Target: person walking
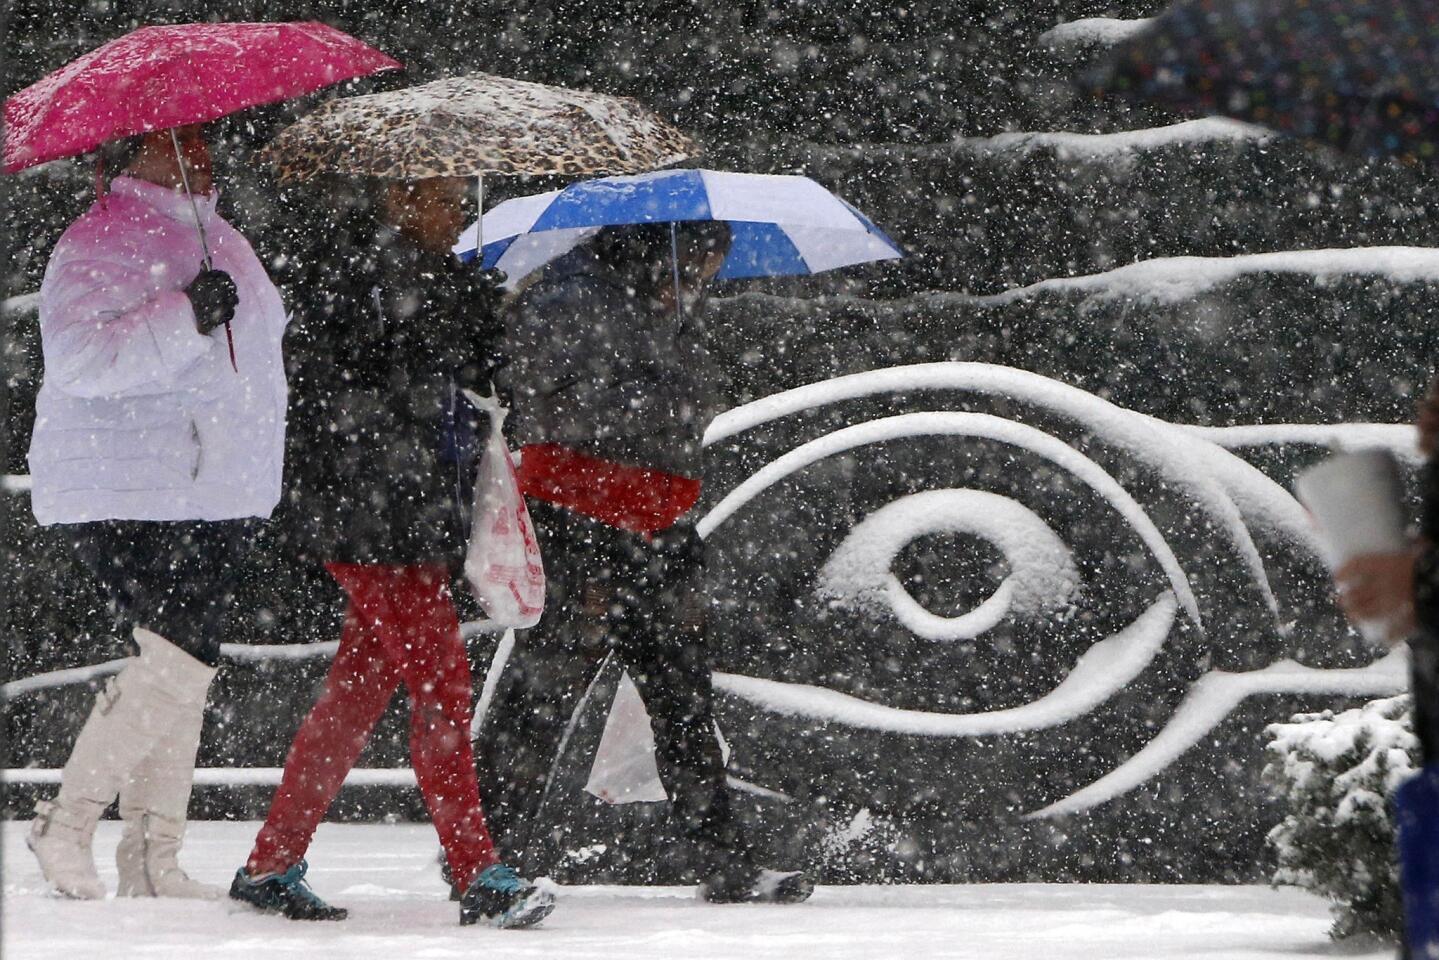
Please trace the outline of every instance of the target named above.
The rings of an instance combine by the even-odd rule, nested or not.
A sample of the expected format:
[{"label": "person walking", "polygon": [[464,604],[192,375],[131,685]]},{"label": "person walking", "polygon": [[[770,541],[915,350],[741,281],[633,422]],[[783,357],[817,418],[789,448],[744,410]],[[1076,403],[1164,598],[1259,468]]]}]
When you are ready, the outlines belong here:
[{"label": "person walking", "polygon": [[294,738],[278,790],[246,863],[235,875],[230,897],[291,919],[338,920],[347,912],[324,902],[304,881],[310,840],[398,686],[404,684],[410,700],[411,758],[419,786],[461,893],[460,922],[512,927],[533,926],[553,910],[554,898],[498,861],[481,806],[470,745],[471,673],[449,585],[466,549],[463,490],[476,465],[464,451],[458,392],[486,381],[496,337],[492,284],[460,265],[450,252],[460,231],[469,178],[432,177],[414,181],[330,182],[325,221],[311,238],[316,249],[300,287],[294,370],[292,509],[308,558],[321,562],[349,597],[340,646],[320,696]]},{"label": "person walking", "polygon": [[1398,789],[1393,799],[1405,918],[1405,938],[1399,955],[1403,958],[1429,956],[1439,949],[1439,456],[1439,380],[1435,380],[1421,404],[1417,421],[1419,450],[1426,460],[1421,475],[1421,515],[1417,535],[1405,550],[1354,557],[1335,572],[1339,603],[1353,623],[1384,623],[1390,645],[1406,643],[1409,649],[1413,728],[1420,745],[1421,771]]},{"label": "person walking", "polygon": [[689,514],[702,492],[702,432],[719,408],[720,373],[708,353],[697,307],[730,248],[729,227],[718,221],[604,228],[593,241],[551,264],[508,310],[504,353],[509,359],[495,379],[514,398],[514,433],[522,448],[519,475],[545,559],[550,591],[542,623],[522,636],[504,667],[482,735],[482,775],[494,820],[507,850],[519,855],[536,840],[537,818],[570,716],[609,652],[619,658],[646,704],[654,732],[658,769],[680,827],[699,853],[702,897],[716,902],[755,901],[794,902],[807,898],[813,887],[803,873],[771,871],[756,863],[732,814],[714,721],[705,624],[704,547]]},{"label": "person walking", "polygon": [[67,229],[50,257],[40,291],[39,318],[45,367],[29,454],[34,514],[41,525],[60,525],[139,649],[99,695],[68,757],[55,798],[37,804],[27,840],[47,880],[62,896],[98,900],[106,891],[96,872],[91,843],[100,816],[117,797],[124,828],[116,856],[121,896],[219,897],[220,889],[192,880],[178,864],[208,689],[220,663],[220,632],[250,542],[280,499],[287,392],[281,345],[287,318],[278,292],[247,241],[217,211],[208,146],[199,125],[111,143],[104,149],[110,169],[121,171],[89,211]]}]

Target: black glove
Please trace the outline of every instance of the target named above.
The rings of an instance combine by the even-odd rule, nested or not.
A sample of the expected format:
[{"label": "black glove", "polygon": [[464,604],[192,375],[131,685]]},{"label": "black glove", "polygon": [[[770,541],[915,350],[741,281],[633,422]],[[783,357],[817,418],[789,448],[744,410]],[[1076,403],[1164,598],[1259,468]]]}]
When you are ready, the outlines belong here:
[{"label": "black glove", "polygon": [[186,291],[194,310],[197,328],[201,334],[207,335],[220,326],[229,324],[233,319],[239,299],[236,285],[228,273],[215,269],[202,269]]}]

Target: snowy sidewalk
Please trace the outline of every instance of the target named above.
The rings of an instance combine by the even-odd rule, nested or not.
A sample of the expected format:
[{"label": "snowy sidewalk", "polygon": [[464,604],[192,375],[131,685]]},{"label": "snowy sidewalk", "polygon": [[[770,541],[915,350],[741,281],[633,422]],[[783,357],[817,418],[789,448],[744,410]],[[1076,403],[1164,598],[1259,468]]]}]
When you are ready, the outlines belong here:
[{"label": "snowy sidewalk", "polygon": [[[26,822],[3,824],[4,954],[8,960],[52,960],[70,957],[169,960],[281,958],[368,960],[439,960],[477,957],[666,960],[797,958],[1043,960],[1198,957],[1231,960],[1258,958],[1390,957],[1387,950],[1335,946],[1324,936],[1328,921],[1323,903],[1300,893],[1255,887],[1078,885],[1003,885],[822,888],[802,907],[718,906],[697,903],[690,888],[562,887],[560,907],[542,928],[528,932],[459,927],[434,863],[437,844],[429,825],[325,825],[311,851],[313,887],[352,913],[348,922],[306,925],[251,913],[232,904],[138,901],[70,902],[49,897],[23,840]],[[192,825],[185,861],[194,876],[224,884],[247,853],[258,824],[202,822]],[[114,890],[113,852],[120,824],[105,821],[95,842],[103,880]]]}]

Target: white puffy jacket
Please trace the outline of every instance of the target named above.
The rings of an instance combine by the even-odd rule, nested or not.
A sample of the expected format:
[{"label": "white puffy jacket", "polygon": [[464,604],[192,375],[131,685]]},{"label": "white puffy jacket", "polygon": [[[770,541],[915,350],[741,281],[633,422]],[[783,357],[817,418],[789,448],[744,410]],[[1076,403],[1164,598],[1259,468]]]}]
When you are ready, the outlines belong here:
[{"label": "white puffy jacket", "polygon": [[156,520],[214,520],[269,516],[280,497],[287,393],[281,346],[286,317],[279,294],[247,241],[215,211],[214,197],[195,197],[215,267],[231,275],[240,296],[232,328],[238,370],[232,367],[223,327],[201,336],[186,290],[201,268],[202,251],[190,202],[183,193],[123,176],[114,180],[110,194],[69,227],[52,253],[41,288],[39,313],[45,365],[44,379],[36,401],[36,424],[29,453],[34,514],[42,525],[107,519]]}]

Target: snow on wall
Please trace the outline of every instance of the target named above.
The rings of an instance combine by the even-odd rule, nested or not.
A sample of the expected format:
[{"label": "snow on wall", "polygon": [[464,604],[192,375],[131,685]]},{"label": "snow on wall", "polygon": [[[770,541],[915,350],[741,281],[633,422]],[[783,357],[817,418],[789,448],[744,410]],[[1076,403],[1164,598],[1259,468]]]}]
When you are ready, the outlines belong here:
[{"label": "snow on wall", "polygon": [[1385,276],[1399,283],[1439,282],[1439,248],[1390,246],[1378,247],[1275,252],[1224,257],[1169,257],[1143,261],[1098,274],[1052,279],[990,295],[972,297],[975,304],[1004,305],[1045,293],[1084,293],[1099,301],[1128,300],[1140,303],[1175,303],[1195,298],[1214,288],[1251,273],[1296,273],[1322,281],[1349,275],[1364,274]]},{"label": "snow on wall", "polygon": [[1027,815],[1031,818],[1048,818],[1079,812],[1118,797],[1155,776],[1201,740],[1247,697],[1269,694],[1311,694],[1377,697],[1401,693],[1408,688],[1407,652],[1399,649],[1368,667],[1324,670],[1285,661],[1249,673],[1209,672],[1192,686],[1179,708],[1159,735],[1115,770],[1086,787],[1057,802]]},{"label": "snow on wall", "polygon": [[955,137],[941,144],[872,143],[861,146],[810,144],[805,149],[806,155],[815,158],[886,156],[911,160],[933,160],[965,155],[1029,154],[1039,150],[1053,150],[1062,160],[1096,162],[1126,165],[1141,153],[1172,148],[1192,148],[1215,143],[1263,143],[1273,139],[1275,133],[1265,128],[1235,120],[1213,117],[1182,121],[1164,126],[1106,133],[1078,133],[1066,131],[1013,131],[985,137]]},{"label": "snow on wall", "polygon": [[1218,427],[1192,425],[1180,426],[1182,430],[1231,450],[1252,447],[1304,444],[1346,450],[1383,447],[1410,464],[1417,465],[1424,460],[1417,447],[1417,429],[1411,424],[1345,423],[1341,424],[1270,424]]},{"label": "snow on wall", "polygon": [[1102,704],[1149,665],[1170,633],[1178,607],[1172,594],[1166,593],[1154,602],[1133,624],[1086,650],[1060,685],[1044,697],[1019,707],[972,714],[951,714],[893,708],[816,686],[782,682],[727,673],[715,673],[715,687],[776,713],[869,730],[929,737],[974,737],[1054,727],[1083,716]]},{"label": "snow on wall", "polygon": [[1076,47],[1097,45],[1102,46],[1113,46],[1142,32],[1154,23],[1152,18],[1127,19],[1104,17],[1090,17],[1062,23],[1039,35],[1037,39],[1039,45],[1053,49],[1068,50]]},{"label": "snow on wall", "polygon": [[[902,366],[849,375],[788,390],[729,411],[716,418],[703,438],[708,446],[773,420],[849,400],[880,394],[900,394],[920,390],[953,390],[999,396],[1034,404],[1077,421],[1103,439],[1131,452],[1195,499],[1214,518],[1218,533],[1227,537],[1244,560],[1271,610],[1278,610],[1262,560],[1245,521],[1256,518],[1272,529],[1282,530],[1298,544],[1318,555],[1319,543],[1294,503],[1269,479],[1219,447],[1198,443],[1157,419],[1126,410],[1095,395],[1044,376],[1010,367],[981,363],[947,362]],[[1242,504],[1256,515],[1246,519],[1230,489],[1242,491]],[[1216,465],[1222,465],[1223,482],[1214,476]],[[1187,593],[1178,591],[1182,602]]]},{"label": "snow on wall", "polygon": [[39,292],[28,293],[0,300],[0,314],[13,313],[25,313],[37,311],[39,307]]},{"label": "snow on wall", "polygon": [[497,645],[489,666],[485,674],[481,691],[476,703],[472,718],[471,727],[472,738],[477,738],[481,732],[503,671],[513,651],[515,643],[515,635],[513,629],[506,629]]},{"label": "snow on wall", "polygon": [[[1040,456],[1096,492],[1124,520],[1161,569],[1168,587],[1124,627],[1087,647],[1052,689],[1019,706],[960,714],[896,708],[814,685],[729,673],[715,674],[716,689],[776,714],[873,731],[934,738],[991,736],[1063,725],[1081,719],[1105,703],[1150,668],[1182,619],[1202,628],[1204,616],[1184,564],[1141,502],[1108,470],[1067,440],[1020,421],[971,411],[939,410],[885,417],[844,427],[797,446],[764,465],[728,491],[698,525],[706,536],[747,508],[761,493],[827,457],[908,437],[986,438]],[[726,442],[762,425],[865,397],[944,391],[1020,402],[1079,424],[1087,436],[1134,454],[1211,519],[1210,536],[1227,539],[1266,598],[1276,606],[1250,527],[1272,531],[1292,550],[1318,554],[1305,512],[1281,486],[1231,451],[1290,444],[1354,446],[1381,445],[1415,458],[1413,428],[1386,424],[1278,424],[1220,427],[1168,424],[1041,375],[990,364],[950,362],[867,371],[789,390],[725,412],[707,431],[706,445]],[[1003,620],[1062,618],[1080,582],[1069,548],[1041,517],[1017,501],[985,491],[944,488],[902,496],[857,522],[815,576],[815,593],[833,603],[891,617],[916,636],[939,642],[982,637]],[[1378,695],[1397,692],[1405,686],[1403,655],[1393,654],[1364,668],[1324,669],[1284,660],[1247,672],[1211,670],[1194,684],[1176,712],[1152,740],[1102,778],[1029,815],[1050,818],[1077,812],[1121,796],[1152,778],[1201,741],[1245,698],[1265,694]],[[931,613],[906,591],[890,568],[909,542],[936,533],[969,533],[997,546],[1009,570],[998,589],[969,613],[948,618]],[[5,700],[57,686],[88,683],[117,670],[124,660],[19,679],[0,687]],[[270,646],[224,645],[223,654],[236,661],[332,657],[335,643]],[[512,642],[501,642],[481,693],[482,706],[488,700]],[[466,637],[493,630],[487,623],[465,624]],[[234,774],[264,779],[260,770]]]},{"label": "snow on wall", "polygon": [[1125,160],[1138,153],[1176,147],[1218,142],[1266,142],[1276,135],[1263,127],[1223,118],[1208,117],[1159,127],[1100,134],[1065,132],[1010,132],[982,138],[966,138],[953,141],[955,148],[978,153],[1013,152],[1025,154],[1042,149],[1053,150],[1060,158],[1070,160]]},{"label": "snow on wall", "polygon": [[44,672],[0,685],[0,702],[37,691],[65,686],[89,683],[97,679],[118,672],[127,661],[123,658],[97,664]]},{"label": "snow on wall", "polygon": [[[1208,427],[1174,424],[1124,409],[1079,389],[1026,371],[980,363],[948,362],[874,370],[798,387],[731,410],[717,418],[704,438],[707,446],[729,442],[749,430],[860,398],[921,392],[950,391],[1020,401],[1073,420],[1094,437],[1121,448],[1153,467],[1212,517],[1211,536],[1229,538],[1267,599],[1278,608],[1249,529],[1264,530],[1301,555],[1319,557],[1319,546],[1306,512],[1285,488],[1231,451],[1283,444],[1382,446],[1414,456],[1414,430],[1406,425],[1363,424]],[[1146,669],[1167,640],[1178,609],[1202,623],[1186,571],[1142,506],[1107,471],[1064,440],[1024,423],[975,412],[933,411],[886,417],[846,426],[799,445],[754,471],[725,495],[698,524],[708,537],[771,487],[829,456],[911,436],[985,437],[1021,447],[1056,463],[1098,492],[1122,515],[1164,569],[1172,588],[1126,628],[1089,648],[1054,689],[1019,707],[955,715],[891,707],[821,687],[729,673],[715,676],[717,689],[777,714],[869,730],[925,737],[971,737],[1011,733],[1075,721],[1106,702]],[[934,640],[974,638],[1022,612],[1053,615],[1071,594],[1062,571],[1070,552],[1043,521],[1017,502],[982,491],[943,489],[902,497],[858,522],[816,577],[816,592],[821,599],[890,616],[916,636]],[[1031,815],[1048,818],[1076,812],[1121,796],[1161,772],[1226,718],[1243,699],[1260,694],[1370,695],[1396,692],[1406,683],[1401,654],[1361,668],[1323,669],[1284,660],[1247,672],[1211,670],[1195,683],[1176,713],[1147,746],[1093,783]],[[918,537],[957,530],[984,538],[1006,558],[1010,572],[993,595],[958,617],[939,617],[918,604],[889,569],[898,553]],[[1020,605],[1021,586],[1049,582],[1043,599]],[[1037,555],[1025,558],[1015,545],[1023,539]]]},{"label": "snow on wall", "polygon": [[[855,527],[819,573],[817,594],[838,604],[888,610],[916,635],[935,640],[964,639],[979,636],[1009,616],[1039,617],[1066,609],[1081,583],[1069,548],[1034,511],[1009,498],[978,490],[932,490],[896,500],[872,514]],[[992,597],[974,610],[957,618],[936,616],[916,602],[890,569],[900,551],[916,537],[938,533],[973,533],[998,546],[1010,571]]]},{"label": "snow on wall", "polygon": [[898,416],[847,427],[801,446],[764,467],[721,499],[695,527],[702,536],[707,536],[734,513],[773,484],[820,459],[865,445],[915,436],[956,436],[988,438],[1026,449],[1062,467],[1104,497],[1134,529],[1163,568],[1180,603],[1194,623],[1202,628],[1202,619],[1188,577],[1161,532],[1134,498],[1108,472],[1072,447],[1032,427],[985,414],[957,412],[923,412]]}]

